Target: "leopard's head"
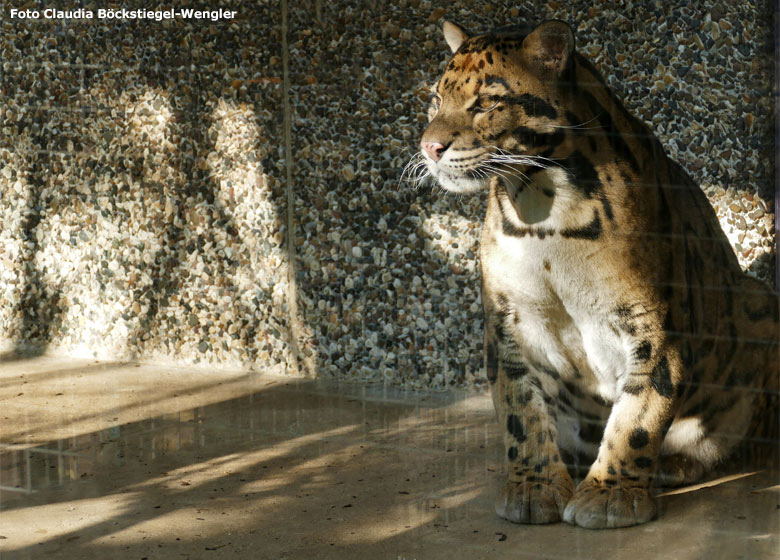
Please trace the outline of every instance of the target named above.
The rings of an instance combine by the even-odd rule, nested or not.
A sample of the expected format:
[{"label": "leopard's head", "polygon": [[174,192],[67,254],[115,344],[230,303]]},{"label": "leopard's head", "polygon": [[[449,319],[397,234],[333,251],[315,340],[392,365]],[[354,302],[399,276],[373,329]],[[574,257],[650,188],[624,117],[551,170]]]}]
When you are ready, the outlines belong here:
[{"label": "leopard's head", "polygon": [[437,84],[429,113],[430,122],[421,139],[418,167],[428,172],[443,188],[456,193],[474,192],[487,187],[493,177],[524,177],[529,170],[547,166],[554,152],[565,149],[568,139],[566,131],[570,124],[566,117],[574,71],[574,36],[568,24],[558,21],[548,21],[530,31],[519,28],[504,28],[484,35],[470,36],[461,26],[445,21],[443,28],[445,39],[454,54]]}]

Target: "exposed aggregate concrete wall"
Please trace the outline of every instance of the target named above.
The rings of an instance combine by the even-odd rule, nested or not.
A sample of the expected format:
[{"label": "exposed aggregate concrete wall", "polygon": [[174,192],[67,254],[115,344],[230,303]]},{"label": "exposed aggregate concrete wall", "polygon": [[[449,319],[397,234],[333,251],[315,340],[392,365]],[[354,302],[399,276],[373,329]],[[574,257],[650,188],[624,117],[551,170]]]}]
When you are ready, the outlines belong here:
[{"label": "exposed aggregate concrete wall", "polygon": [[[111,359],[170,360],[436,387],[480,383],[482,326],[477,251],[484,200],[451,196],[435,188],[413,189],[399,179],[424,127],[429,88],[449,55],[439,27],[446,16],[476,31],[529,20],[564,19],[576,29],[578,48],[595,62],[618,95],[655,130],[669,153],[686,167],[709,195],[745,269],[773,281],[773,213],[772,2],[629,2],[620,7],[588,1],[554,2],[379,0],[334,2],[222,2],[218,8],[236,11],[232,19],[19,19],[3,7],[0,28],[0,336],[4,350],[49,351]],[[23,2],[19,9],[40,7],[38,2]],[[188,2],[170,2],[171,9],[187,7]]]}]

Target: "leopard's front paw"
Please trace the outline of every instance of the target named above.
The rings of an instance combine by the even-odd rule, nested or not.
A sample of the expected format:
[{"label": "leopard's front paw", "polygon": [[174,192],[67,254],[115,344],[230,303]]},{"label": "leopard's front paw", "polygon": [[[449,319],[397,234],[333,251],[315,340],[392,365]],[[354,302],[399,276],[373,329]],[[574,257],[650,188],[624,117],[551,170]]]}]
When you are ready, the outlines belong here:
[{"label": "leopard's front paw", "polygon": [[592,529],[626,527],[644,523],[652,519],[656,514],[656,507],[654,499],[646,488],[638,487],[625,487],[618,484],[610,487],[586,477],[577,488],[572,499],[568,503],[564,511],[563,520],[569,523]]},{"label": "leopard's front paw", "polygon": [[567,472],[563,471],[552,476],[528,476],[516,481],[509,481],[499,493],[495,504],[497,515],[514,523],[537,524],[551,523],[560,521],[563,510],[574,492],[573,482]]}]

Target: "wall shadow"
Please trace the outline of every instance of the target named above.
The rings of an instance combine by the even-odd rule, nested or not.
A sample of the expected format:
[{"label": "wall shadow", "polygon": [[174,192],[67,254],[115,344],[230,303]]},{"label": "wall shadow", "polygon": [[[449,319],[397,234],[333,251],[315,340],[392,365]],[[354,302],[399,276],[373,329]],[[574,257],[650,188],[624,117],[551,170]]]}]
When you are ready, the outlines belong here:
[{"label": "wall shadow", "polygon": [[[57,47],[34,54],[19,47],[15,68],[40,68],[39,74],[4,74],[3,90],[30,105],[21,108],[17,134],[29,136],[23,159],[30,197],[17,235],[24,248],[19,266],[17,343],[7,356],[10,360],[24,351],[42,354],[53,339],[68,353],[140,359],[168,358],[249,367],[277,366],[283,371],[298,371],[290,347],[301,343],[291,340],[285,274],[291,257],[286,254],[287,219],[283,176],[276,147],[283,145],[280,49],[281,18],[277,7],[261,3],[240,9],[240,17],[230,22],[188,21],[165,26],[141,21],[12,21],[9,27],[19,36],[45,36]],[[266,37],[247,32],[260,20],[273,31]],[[233,137],[217,146],[231,125]],[[25,88],[33,92],[32,103],[21,95]],[[265,66],[267,71],[258,74],[252,68]]]},{"label": "wall shadow", "polygon": [[[365,399],[353,395],[355,386],[342,396],[315,382],[301,382],[294,386],[266,387],[241,397],[55,441],[33,448],[0,453],[5,500],[1,506],[5,516],[18,510],[48,508],[100,499],[121,503],[104,514],[91,515],[86,522],[25,548],[16,548],[10,540],[4,543],[4,555],[50,550],[68,542],[73,554],[112,550],[95,542],[183,514],[192,522],[204,511],[229,512],[234,529],[254,540],[268,534],[295,496],[305,509],[306,496],[317,496],[310,515],[320,515],[329,500],[350,502],[371,508],[371,499],[359,504],[349,495],[382,492],[391,507],[396,498],[412,509],[416,508],[416,479],[435,480],[442,493],[468,496],[459,505],[475,500],[482,482],[471,485],[456,479],[465,468],[481,470],[496,458],[484,453],[488,431],[465,426],[463,413],[445,411],[457,399],[434,396],[422,407],[409,401],[408,394],[397,390],[391,394],[376,391],[377,397]],[[430,471],[450,452],[463,457],[459,467],[453,472]],[[31,481],[31,493],[8,499],[9,481]],[[409,468],[402,470],[404,478],[390,481],[386,490],[381,490],[382,477],[396,478],[391,472],[399,460]],[[442,428],[441,417],[450,417],[452,424]],[[214,544],[215,533],[203,541]],[[181,540],[199,542],[189,535]],[[131,547],[148,544],[136,541]],[[162,544],[169,539],[160,534]]]},{"label": "wall shadow", "polygon": [[[268,378],[258,378],[256,385],[245,379],[246,395],[54,441],[33,448],[0,453],[4,487],[10,480],[31,481],[31,493],[8,499],[8,488],[3,488],[4,557],[47,554],[94,555],[199,554],[224,548],[236,557],[280,557],[324,550],[371,554],[436,552],[443,544],[456,542],[475,553],[508,538],[513,544],[522,532],[526,552],[552,554],[557,542],[568,548],[569,557],[588,557],[595,549],[618,555],[628,531],[635,546],[638,540],[651,551],[675,539],[690,539],[692,530],[702,546],[725,531],[734,544],[733,526],[712,515],[713,489],[661,498],[662,520],[647,526],[612,532],[585,531],[562,524],[541,527],[519,527],[496,518],[492,506],[502,455],[499,432],[493,425],[489,408],[471,409],[456,397],[333,384],[311,381],[268,383]],[[772,516],[743,530],[745,538],[761,536]],[[753,510],[746,502],[730,506],[731,516]],[[26,544],[19,544],[20,520],[26,523]],[[35,534],[39,522],[47,525],[50,534]],[[695,530],[678,519],[695,518]],[[767,482],[763,477],[754,488],[761,490]],[[764,501],[775,508],[771,494]]]}]

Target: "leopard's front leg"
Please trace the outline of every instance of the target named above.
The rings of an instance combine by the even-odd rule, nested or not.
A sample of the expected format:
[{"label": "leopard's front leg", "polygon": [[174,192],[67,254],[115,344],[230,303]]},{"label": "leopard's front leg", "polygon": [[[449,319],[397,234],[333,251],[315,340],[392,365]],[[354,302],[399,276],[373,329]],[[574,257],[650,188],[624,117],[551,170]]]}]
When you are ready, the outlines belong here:
[{"label": "leopard's front leg", "polygon": [[485,337],[485,363],[500,427],[503,431],[507,480],[496,499],[496,513],[511,522],[540,524],[560,521],[565,507],[574,492],[573,482],[561,458],[557,444],[556,413],[550,408],[551,400],[545,387],[545,374],[533,370],[530,365],[524,362],[513,345],[498,342],[488,327]]},{"label": "leopard's front leg", "polygon": [[623,381],[620,394],[613,406],[596,459],[587,476],[578,486],[573,497],[566,507],[563,517],[566,522],[588,528],[607,528],[631,526],[649,521],[656,515],[656,505],[650,489],[661,444],[673,418],[681,369],[679,354],[671,349],[665,349],[654,362],[649,371],[632,373]]}]

